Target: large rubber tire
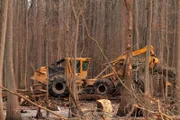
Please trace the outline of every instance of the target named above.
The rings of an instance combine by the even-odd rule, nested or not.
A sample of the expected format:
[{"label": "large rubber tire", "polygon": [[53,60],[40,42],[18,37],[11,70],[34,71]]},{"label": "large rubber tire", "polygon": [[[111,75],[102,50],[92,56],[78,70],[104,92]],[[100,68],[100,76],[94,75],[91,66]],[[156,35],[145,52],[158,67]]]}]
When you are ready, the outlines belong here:
[{"label": "large rubber tire", "polygon": [[99,79],[101,80],[97,80],[94,84],[95,94],[104,95],[104,96],[107,95],[111,94],[114,90],[114,85],[111,80],[107,79]]},{"label": "large rubber tire", "polygon": [[115,87],[115,92],[113,92],[113,95],[117,96],[115,95],[121,95],[123,88],[123,86],[121,82],[118,82],[116,86]]},{"label": "large rubber tire", "polygon": [[59,78],[54,78],[54,80],[52,81],[50,81],[49,86],[49,92],[50,96],[57,98],[58,97],[63,97],[68,96],[69,93],[67,87],[66,86],[66,82],[64,78],[63,78],[57,77]]}]

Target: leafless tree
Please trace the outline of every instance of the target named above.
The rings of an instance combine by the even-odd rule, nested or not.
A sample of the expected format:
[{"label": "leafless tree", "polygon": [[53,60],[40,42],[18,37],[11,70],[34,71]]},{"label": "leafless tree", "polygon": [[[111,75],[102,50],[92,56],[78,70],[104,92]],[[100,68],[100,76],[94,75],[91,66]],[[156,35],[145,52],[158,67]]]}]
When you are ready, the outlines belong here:
[{"label": "leafless tree", "polygon": [[[8,10],[8,14],[7,29],[5,49],[5,70],[6,70],[5,74],[6,74],[5,76],[7,87],[9,90],[16,91],[16,86],[14,77],[13,60],[13,29],[13,1],[9,1]],[[8,92],[7,99],[7,109],[6,120],[13,120],[11,119],[21,120],[21,116],[20,112],[18,99],[17,96],[13,95],[9,93]]]},{"label": "leafless tree", "polygon": [[[7,21],[8,5],[8,0],[3,0],[2,2],[2,6],[1,10],[2,10],[1,24],[1,28],[0,41],[0,86],[2,86],[3,78],[3,67],[4,59],[5,43],[6,30],[7,26]],[[3,105],[2,94],[2,90],[0,90],[0,112],[1,110],[0,114],[0,118],[3,120],[5,120],[5,118],[3,110]]]},{"label": "leafless tree", "polygon": [[[176,57],[177,61],[176,62],[176,84],[179,88],[180,84],[180,34],[178,34],[177,45],[176,49],[177,47]],[[180,31],[180,7],[178,10],[178,31]],[[176,94],[177,99],[179,99],[180,97],[180,93],[177,89]],[[180,5],[180,1],[178,1],[178,7]]]},{"label": "leafless tree", "polygon": [[151,33],[152,18],[152,0],[148,1],[150,2],[149,7],[150,5],[149,9],[149,13],[148,26],[149,28],[148,33],[149,33],[147,41],[147,45],[146,58],[146,63],[145,72],[146,70],[145,75],[145,95],[150,95],[150,97],[152,93],[151,92],[151,86],[152,88],[151,84],[151,80],[149,74],[149,64],[150,52],[151,38],[152,38]]},{"label": "leafless tree", "polygon": [[[121,101],[119,105],[119,106],[118,110],[117,115],[122,116],[127,115],[125,114],[129,114],[127,113],[133,110],[130,109],[133,109],[132,105],[134,101],[132,95],[132,86],[133,82],[132,75],[132,38],[133,34],[132,30],[133,24],[132,26],[133,20],[132,22],[133,17],[132,13],[133,7],[133,0],[125,0],[125,5],[128,12],[128,29],[126,38],[127,44],[127,50],[126,57],[127,55],[126,62],[126,66],[125,75],[126,79],[124,84],[128,87],[126,88],[124,88],[122,92],[123,99]],[[128,104],[128,108],[127,106]]]}]

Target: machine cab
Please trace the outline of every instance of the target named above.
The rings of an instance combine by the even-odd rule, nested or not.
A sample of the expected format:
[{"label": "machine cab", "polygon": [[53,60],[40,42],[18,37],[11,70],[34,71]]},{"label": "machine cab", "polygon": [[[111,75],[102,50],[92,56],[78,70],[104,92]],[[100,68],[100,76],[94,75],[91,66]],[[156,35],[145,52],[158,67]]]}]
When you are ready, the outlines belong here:
[{"label": "machine cab", "polygon": [[[85,79],[86,78],[88,74],[88,70],[90,61],[90,58],[76,58],[76,77],[81,79]],[[67,68],[67,75],[70,77],[74,76],[73,75],[74,66],[73,68],[74,65],[74,59],[72,58],[67,58],[67,65],[68,63]]]}]

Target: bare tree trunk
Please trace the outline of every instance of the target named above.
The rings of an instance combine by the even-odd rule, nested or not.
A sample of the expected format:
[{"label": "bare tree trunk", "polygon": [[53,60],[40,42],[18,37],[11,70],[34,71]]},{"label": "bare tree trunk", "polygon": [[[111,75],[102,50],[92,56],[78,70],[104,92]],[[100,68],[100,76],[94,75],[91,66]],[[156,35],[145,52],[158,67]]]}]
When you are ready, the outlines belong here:
[{"label": "bare tree trunk", "polygon": [[[1,11],[2,9],[1,13],[2,11],[1,24],[1,28],[0,43],[0,86],[2,86],[3,80],[3,67],[4,59],[5,43],[6,30],[7,26],[7,20],[8,4],[8,0],[3,0],[2,3],[2,7]],[[0,115],[1,120],[5,120],[5,118],[3,110],[3,104],[2,95],[2,91],[0,88],[0,112],[1,110]]]},{"label": "bare tree trunk", "polygon": [[171,56],[172,55],[171,59],[172,58],[171,62],[172,60],[171,66],[174,67],[175,65],[175,61],[176,57],[175,59],[176,54],[175,51],[176,51],[176,47],[174,46],[176,46],[177,32],[177,15],[178,17],[177,12],[178,7],[177,6],[179,5],[176,4],[176,0],[174,0],[174,12],[176,13],[175,16],[174,20],[175,19],[173,26],[173,27],[175,30],[175,32],[173,36],[173,41],[172,48],[173,48],[172,52]]},{"label": "bare tree trunk", "polygon": [[29,38],[28,34],[29,30],[28,23],[28,0],[25,0],[25,19],[26,23],[25,21],[26,28],[25,26],[26,34],[25,40],[26,38],[25,43],[25,67],[24,70],[25,68],[24,73],[25,73],[24,78],[24,88],[27,89],[27,71],[28,57],[28,38]]},{"label": "bare tree trunk", "polygon": [[[160,64],[162,65],[162,69],[163,69],[164,61],[163,62],[164,56],[164,45],[165,35],[164,34],[165,22],[164,18],[165,14],[165,9],[164,4],[165,6],[165,0],[162,0],[161,3],[161,14],[160,12],[161,16],[160,21],[161,26],[160,33],[160,42],[159,40],[160,44]],[[162,73],[162,80],[160,84],[161,85],[161,89],[160,89],[162,94],[164,95],[165,87],[163,81],[164,77]]]},{"label": "bare tree trunk", "polygon": [[44,41],[44,23],[45,19],[44,21],[45,11],[44,4],[44,0],[37,0],[37,19],[36,17],[37,25],[37,42],[38,40],[37,45],[37,49],[38,47],[37,52],[37,62],[38,60],[37,64],[38,68],[44,63],[43,59],[43,55],[44,43],[43,45]]},{"label": "bare tree trunk", "polygon": [[[148,29],[149,27],[148,31],[149,35],[148,33],[147,46],[146,56],[145,69],[145,96],[144,100],[146,100],[147,95],[148,96],[151,97],[152,95],[152,90],[151,92],[152,85],[150,76],[149,71],[149,65],[150,51],[151,39],[152,35],[151,34],[152,30],[151,32],[152,18],[152,0],[148,1],[150,2],[149,6],[146,8],[149,8],[149,12],[148,17],[149,15],[148,24]],[[150,105],[149,101],[145,101],[146,105],[147,109],[148,107],[149,109]],[[147,116],[149,115],[146,111],[145,114]]]},{"label": "bare tree trunk", "polygon": [[[122,99],[123,98],[120,104],[119,105],[118,111],[117,114],[119,116],[123,116],[128,115],[128,117],[131,113],[129,112],[134,110],[133,109],[132,105],[134,101],[132,95],[132,87],[131,87],[133,83],[132,76],[132,26],[133,28],[132,24],[133,20],[132,22],[133,15],[132,17],[133,1],[134,0],[125,0],[125,4],[128,12],[128,29],[126,38],[127,42],[127,50],[126,57],[127,55],[126,62],[126,69],[125,73],[126,79],[124,84],[125,84],[127,88],[124,88],[122,92],[122,97],[123,95]],[[128,108],[127,106],[128,104]]]},{"label": "bare tree trunk", "polygon": [[[169,4],[169,2],[170,1],[166,0],[166,4],[165,7],[166,5],[165,10],[165,17],[166,15],[165,22],[165,26],[166,24],[165,31],[165,44],[166,42],[165,46],[166,44],[166,51],[167,49],[166,53],[167,51],[166,62],[167,66],[169,66],[169,49],[168,34],[168,17],[169,11],[168,13],[169,9],[168,11],[169,6],[168,8]],[[169,86],[165,85],[165,96],[163,97],[167,98],[168,96],[168,87]],[[165,83],[169,82],[168,81],[168,67],[166,70],[166,77],[165,75],[166,79],[165,77]]]},{"label": "bare tree trunk", "polygon": [[127,31],[126,33],[127,29],[127,14],[126,16],[127,12],[124,1],[122,0],[120,2],[121,19],[121,33],[120,31],[121,37],[121,52],[124,53],[125,51],[126,41]]},{"label": "bare tree trunk", "polygon": [[[180,87],[180,34],[178,34],[177,44],[176,48],[177,48],[176,52],[177,50],[176,55],[176,86]],[[180,31],[180,8],[178,8],[178,13],[177,11],[178,15],[178,31]],[[178,101],[180,98],[180,91],[176,90],[176,95]],[[178,6],[180,6],[180,1],[178,0]],[[178,109],[180,109],[179,105],[178,108]],[[179,111],[180,111],[180,110],[177,110]]]},{"label": "bare tree trunk", "polygon": [[148,34],[149,32],[149,37],[147,41],[147,45],[146,58],[145,74],[145,95],[150,95],[150,97],[152,93],[151,92],[151,86],[152,88],[151,84],[151,80],[149,74],[149,65],[150,51],[151,39],[152,35],[151,37],[151,31],[152,17],[152,0],[150,0],[150,6],[149,17],[149,21],[148,25],[149,29]]},{"label": "bare tree trunk", "polygon": [[[13,45],[13,1],[11,0],[9,2],[8,11],[7,32],[5,50],[6,70],[6,79],[7,87],[9,90],[16,91],[15,79],[14,77],[13,60],[13,53],[12,49]],[[19,104],[17,96],[13,95],[9,93],[8,92],[7,99],[7,109],[6,120],[21,120],[21,117],[19,108]]]},{"label": "bare tree trunk", "polygon": [[135,1],[135,29],[136,35],[135,33],[136,40],[136,44],[134,45],[138,46],[135,48],[139,49],[139,43],[140,45],[139,40],[140,42],[139,37],[139,23],[138,25],[139,21],[138,23],[139,17],[139,7],[138,2],[140,1],[136,0]]},{"label": "bare tree trunk", "polygon": [[[76,81],[77,77],[76,79],[76,69],[77,65],[76,67],[77,61],[76,62],[77,54],[77,48],[79,33],[79,13],[77,13],[77,10],[76,12],[74,2],[75,1],[71,0],[71,5],[73,14],[75,21],[75,31],[74,46],[74,60],[73,77],[70,81],[70,91],[72,92],[70,100],[72,101],[70,101],[72,104],[71,108],[72,107],[70,110],[70,112],[74,114],[74,115],[71,116],[74,116],[75,115],[78,116],[83,114],[79,106],[78,90],[77,88]],[[77,2],[76,4],[78,4]]]},{"label": "bare tree trunk", "polygon": [[[17,30],[12,33],[16,34],[16,36],[13,36],[13,41],[14,39],[13,43],[15,47],[14,48],[15,53],[13,54],[15,54],[14,57],[14,64],[15,80],[16,80],[20,82],[21,79],[20,74],[21,73],[20,70],[19,66],[19,62],[21,62],[21,58],[18,57],[21,56],[19,52],[20,50],[19,43],[22,43],[19,41],[23,39],[21,37],[21,39],[19,38],[21,31],[19,30]],[[14,24],[13,29],[20,29],[20,22],[21,24],[20,20],[20,17],[19,17],[21,13],[20,12],[19,7],[20,9],[20,1],[16,1],[16,3],[14,9],[14,13],[17,15],[13,18]],[[17,81],[16,85],[19,86],[17,85],[18,83]]]}]

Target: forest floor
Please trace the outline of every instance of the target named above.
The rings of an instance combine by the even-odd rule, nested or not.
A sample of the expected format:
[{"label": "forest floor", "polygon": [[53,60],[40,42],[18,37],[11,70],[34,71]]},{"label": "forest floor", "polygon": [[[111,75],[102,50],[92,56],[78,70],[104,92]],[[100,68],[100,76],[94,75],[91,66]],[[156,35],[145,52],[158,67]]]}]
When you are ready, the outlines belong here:
[{"label": "forest floor", "polygon": [[[47,113],[46,111],[41,109],[42,115],[43,115],[43,119],[36,119],[35,117],[37,113],[37,107],[33,106],[20,106],[20,108],[22,112],[21,111],[22,120],[59,120],[58,117],[50,113],[48,117],[46,114]],[[93,112],[96,111],[96,106],[97,108],[96,101],[81,101],[80,103],[81,109],[84,111],[90,111],[85,113],[88,114],[91,112],[93,111]],[[68,116],[69,107],[61,104],[59,107],[59,110],[53,111],[54,112],[67,118]],[[118,108],[118,103],[116,101],[112,101],[113,112],[112,114],[114,117],[116,113]],[[119,118],[117,118],[117,115],[116,117],[111,120],[119,120]],[[6,115],[6,105],[4,107],[5,111],[4,111]],[[89,117],[93,117],[88,115],[87,115]],[[91,114],[92,115],[94,113],[91,113]],[[88,119],[91,120],[91,118]],[[99,120],[98,117],[97,120]],[[60,102],[62,102],[61,100]],[[6,102],[4,103],[6,104]]]}]

